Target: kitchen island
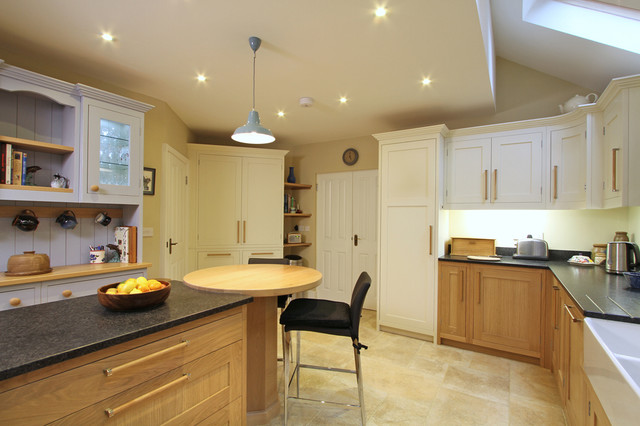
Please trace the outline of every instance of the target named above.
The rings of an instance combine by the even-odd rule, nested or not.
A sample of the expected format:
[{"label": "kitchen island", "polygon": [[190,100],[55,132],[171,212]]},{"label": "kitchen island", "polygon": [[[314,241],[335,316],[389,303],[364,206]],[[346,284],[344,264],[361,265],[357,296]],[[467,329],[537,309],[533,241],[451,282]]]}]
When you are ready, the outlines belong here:
[{"label": "kitchen island", "polygon": [[106,422],[110,417],[118,416],[123,423],[134,423],[145,419],[160,423],[170,420],[182,422],[235,420],[243,423],[246,410],[245,384],[246,364],[246,304],[252,301],[251,297],[234,294],[207,293],[188,288],[179,281],[172,281],[172,292],[163,305],[138,311],[112,312],[100,305],[96,296],[87,296],[0,312],[0,348],[0,418],[9,423],[40,424],[59,421],[78,424]]}]

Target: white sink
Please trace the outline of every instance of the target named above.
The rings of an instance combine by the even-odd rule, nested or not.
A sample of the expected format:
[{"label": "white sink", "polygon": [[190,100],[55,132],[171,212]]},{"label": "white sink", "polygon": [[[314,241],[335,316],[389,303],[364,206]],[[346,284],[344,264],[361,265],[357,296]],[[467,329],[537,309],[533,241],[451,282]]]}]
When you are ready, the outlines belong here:
[{"label": "white sink", "polygon": [[584,333],[584,369],[610,421],[614,424],[637,424],[640,404],[640,324],[629,323],[591,318],[586,318]]}]

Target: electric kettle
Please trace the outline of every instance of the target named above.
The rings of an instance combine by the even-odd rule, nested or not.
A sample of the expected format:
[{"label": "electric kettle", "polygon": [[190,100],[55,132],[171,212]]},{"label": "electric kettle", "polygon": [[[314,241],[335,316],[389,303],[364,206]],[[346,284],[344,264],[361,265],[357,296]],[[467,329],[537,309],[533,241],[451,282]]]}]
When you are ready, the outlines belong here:
[{"label": "electric kettle", "polygon": [[605,269],[607,273],[621,274],[624,272],[628,272],[640,266],[640,251],[638,246],[636,243],[620,241],[614,241],[607,244],[606,264]]}]

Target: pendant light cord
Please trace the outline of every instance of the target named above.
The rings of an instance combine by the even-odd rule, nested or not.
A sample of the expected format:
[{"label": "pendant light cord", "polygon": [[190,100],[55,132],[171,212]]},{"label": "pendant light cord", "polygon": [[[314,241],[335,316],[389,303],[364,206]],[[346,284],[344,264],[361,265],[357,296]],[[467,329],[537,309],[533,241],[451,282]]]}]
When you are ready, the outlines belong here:
[{"label": "pendant light cord", "polygon": [[255,110],[255,70],[256,56],[256,52],[254,49],[253,54],[253,95],[252,106],[252,110]]}]

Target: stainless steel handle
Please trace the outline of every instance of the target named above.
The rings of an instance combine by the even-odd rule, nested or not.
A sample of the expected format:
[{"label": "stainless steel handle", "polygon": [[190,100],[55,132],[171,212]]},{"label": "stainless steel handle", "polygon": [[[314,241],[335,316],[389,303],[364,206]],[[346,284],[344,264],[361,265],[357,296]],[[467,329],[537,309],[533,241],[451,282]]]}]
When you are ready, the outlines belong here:
[{"label": "stainless steel handle", "polygon": [[613,148],[612,151],[612,192],[616,192],[618,191],[617,184],[617,152],[620,148]]},{"label": "stainless steel handle", "polygon": [[553,167],[553,198],[554,200],[558,198],[558,166],[556,165],[554,166]]},{"label": "stainless steel handle", "polygon": [[107,407],[105,410],[105,414],[110,418],[127,409],[132,406],[145,400],[151,398],[160,393],[174,386],[186,381],[190,379],[190,373],[184,373],[181,377],[170,382],[136,398],[117,407],[112,409]]},{"label": "stainless steel handle", "polygon": [[582,322],[582,320],[577,318],[572,314],[571,309],[574,306],[570,306],[565,304],[564,307],[565,309],[568,313],[573,323],[574,322]]}]

